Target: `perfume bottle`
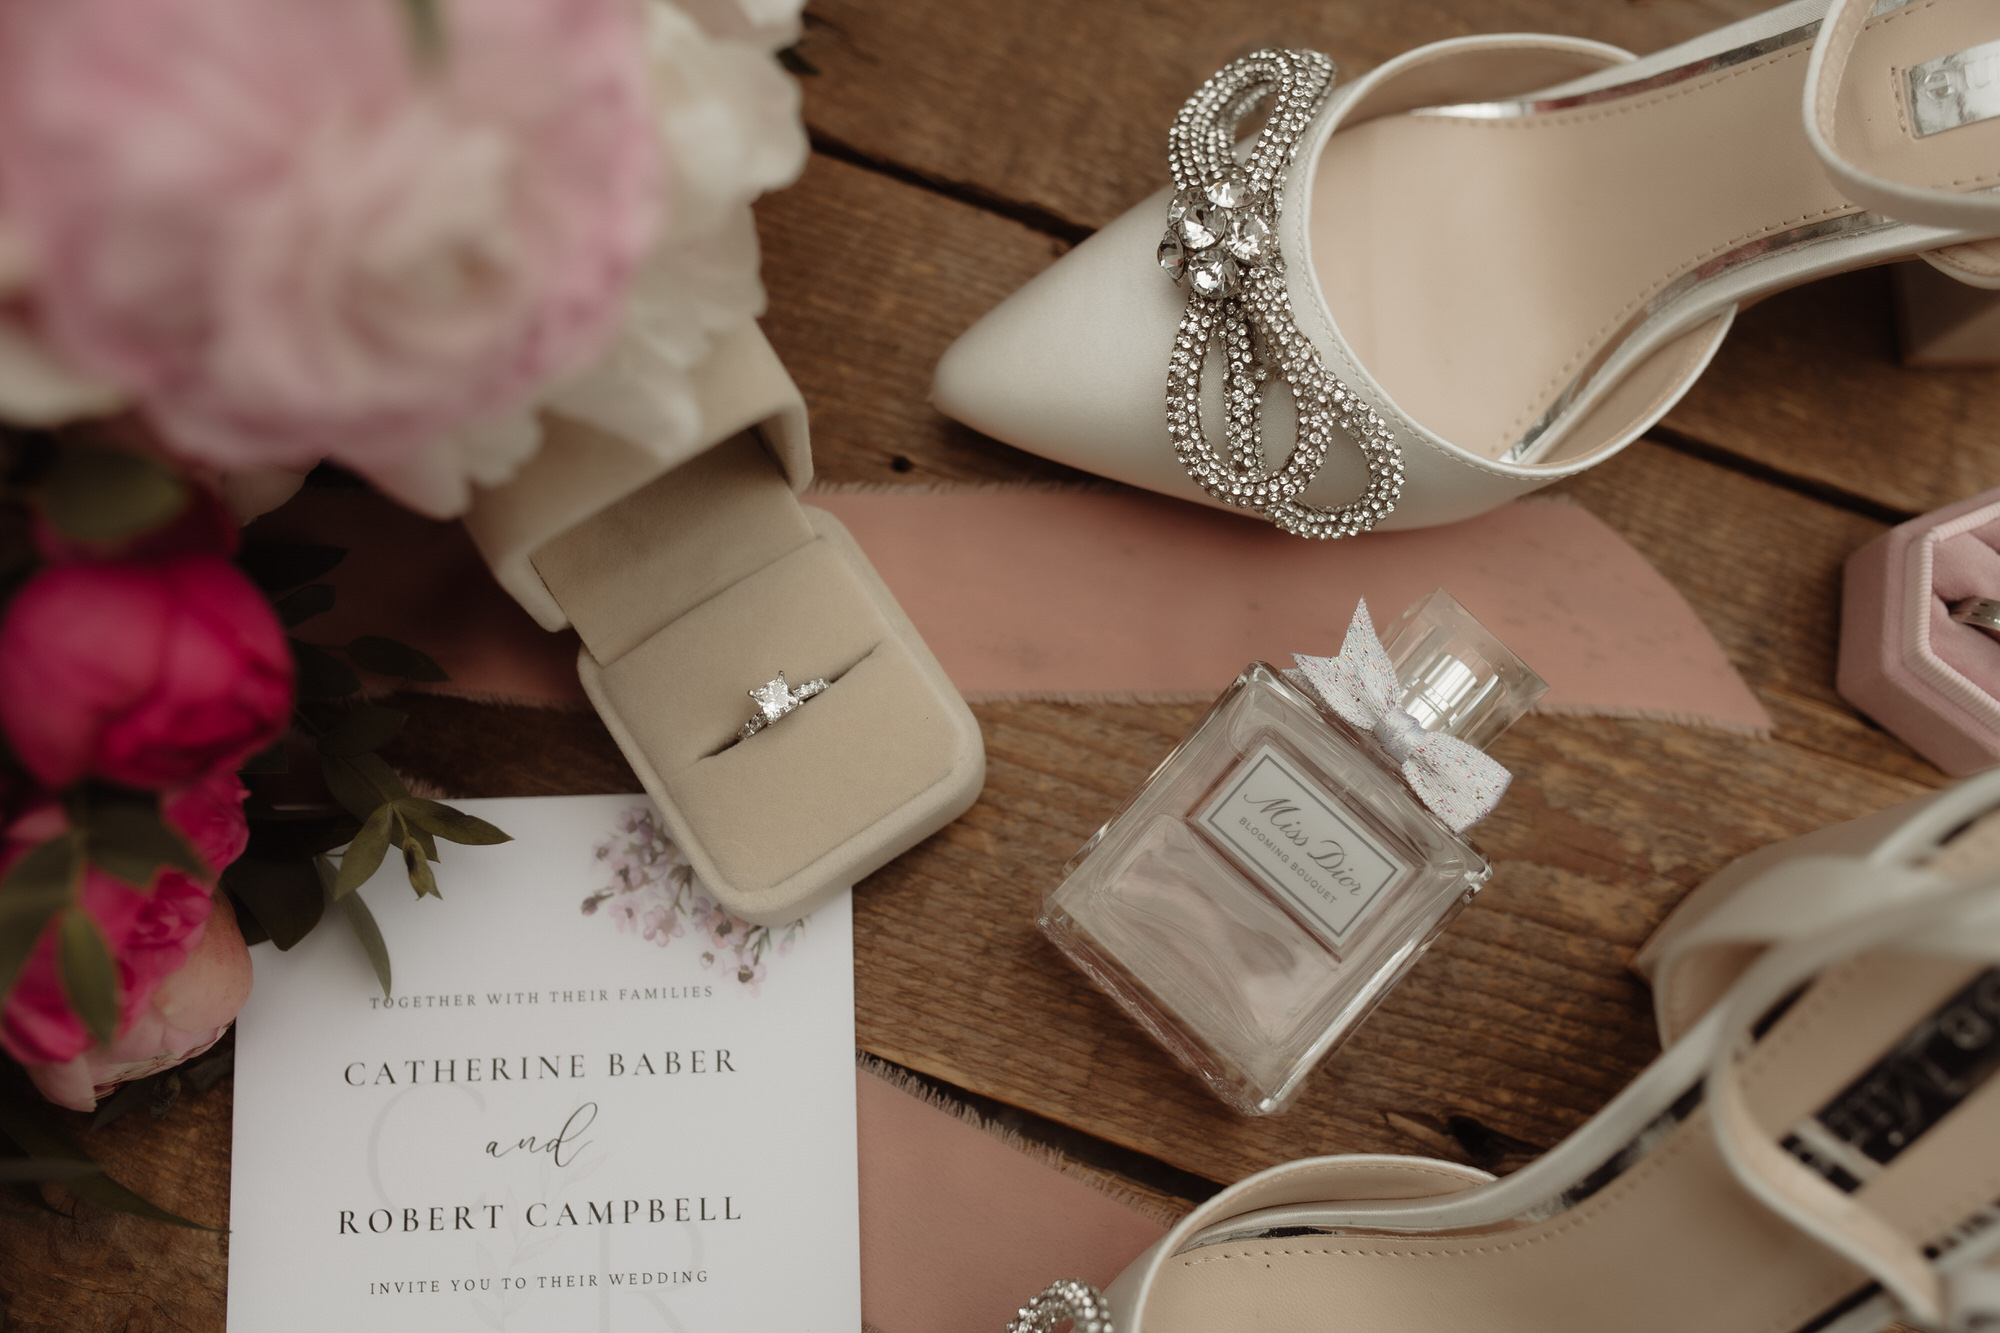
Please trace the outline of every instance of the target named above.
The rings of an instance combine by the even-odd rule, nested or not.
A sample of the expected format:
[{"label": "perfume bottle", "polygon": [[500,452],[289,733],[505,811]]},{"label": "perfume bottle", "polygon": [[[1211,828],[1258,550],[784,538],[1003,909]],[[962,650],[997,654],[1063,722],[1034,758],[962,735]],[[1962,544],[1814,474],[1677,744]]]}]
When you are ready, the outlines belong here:
[{"label": "perfume bottle", "polygon": [[[1378,644],[1361,607],[1339,660],[1300,659],[1297,672],[1253,662],[1123,807],[1068,863],[1064,881],[1047,895],[1038,924],[1051,941],[1224,1102],[1250,1116],[1282,1111],[1312,1071],[1357,1027],[1491,875],[1491,865],[1460,831],[1504,791],[1506,771],[1478,752],[1545,693],[1547,685],[1441,588],[1404,611]],[[1373,725],[1362,711],[1325,674],[1351,660],[1372,663],[1379,697]],[[1438,794],[1435,771],[1415,772],[1440,748],[1458,784],[1486,790]],[[1457,738],[1464,746],[1428,742],[1423,733]]]}]

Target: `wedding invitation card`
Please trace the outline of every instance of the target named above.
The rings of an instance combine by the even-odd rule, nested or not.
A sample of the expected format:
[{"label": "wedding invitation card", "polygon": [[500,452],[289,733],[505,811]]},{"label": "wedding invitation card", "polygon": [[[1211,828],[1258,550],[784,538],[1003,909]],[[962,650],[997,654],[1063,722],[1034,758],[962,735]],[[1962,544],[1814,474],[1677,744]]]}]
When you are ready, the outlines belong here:
[{"label": "wedding invitation card", "polygon": [[329,921],[289,953],[258,945],[254,991],[238,1022],[227,1321],[232,1333],[305,1333],[309,1330],[513,1331],[660,1328],[682,1333],[851,1333],[860,1326],[850,899],[846,894],[790,927],[750,927],[714,906],[642,797],[566,797],[457,803],[513,835],[513,843],[447,847],[435,871],[441,898],[415,898],[394,855],[363,892],[390,950],[395,991],[386,998],[351,930]]}]

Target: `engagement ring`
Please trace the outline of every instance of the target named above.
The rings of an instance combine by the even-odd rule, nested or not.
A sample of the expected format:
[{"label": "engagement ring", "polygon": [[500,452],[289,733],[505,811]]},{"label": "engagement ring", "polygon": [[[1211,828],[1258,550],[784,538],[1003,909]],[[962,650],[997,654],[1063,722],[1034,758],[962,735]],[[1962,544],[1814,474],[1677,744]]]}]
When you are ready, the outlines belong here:
[{"label": "engagement ring", "polygon": [[737,732],[737,740],[746,740],[829,687],[825,678],[816,678],[796,687],[790,687],[782,670],[774,679],[746,693],[758,704],[758,711]]}]

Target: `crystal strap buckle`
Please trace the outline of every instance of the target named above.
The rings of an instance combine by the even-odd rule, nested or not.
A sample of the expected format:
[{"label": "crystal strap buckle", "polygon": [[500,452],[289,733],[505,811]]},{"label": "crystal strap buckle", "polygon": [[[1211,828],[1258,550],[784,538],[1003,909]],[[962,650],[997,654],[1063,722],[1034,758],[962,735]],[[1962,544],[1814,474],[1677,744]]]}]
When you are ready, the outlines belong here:
[{"label": "crystal strap buckle", "polygon": [[[1320,52],[1267,50],[1237,60],[1216,74],[1182,108],[1169,135],[1169,160],[1177,188],[1157,257],[1162,269],[1190,289],[1167,375],[1167,422],[1175,453],[1191,477],[1219,502],[1258,511],[1288,533],[1325,540],[1366,532],[1395,509],[1404,482],[1402,453],[1383,420],[1329,372],[1294,320],[1276,233],[1284,179],[1303,133],[1333,84],[1334,63]],[[1369,481],[1361,496],[1339,507],[1308,505],[1298,498],[1315,478],[1338,429],[1358,445],[1368,469]],[[1294,398],[1297,437],[1284,463],[1272,469],[1263,448],[1262,387],[1275,373]],[[1228,457],[1219,456],[1206,437],[1199,410],[1204,363],[1215,344],[1221,344]],[[1268,98],[1275,100],[1266,124],[1243,162],[1236,155],[1236,128],[1247,113]]]}]

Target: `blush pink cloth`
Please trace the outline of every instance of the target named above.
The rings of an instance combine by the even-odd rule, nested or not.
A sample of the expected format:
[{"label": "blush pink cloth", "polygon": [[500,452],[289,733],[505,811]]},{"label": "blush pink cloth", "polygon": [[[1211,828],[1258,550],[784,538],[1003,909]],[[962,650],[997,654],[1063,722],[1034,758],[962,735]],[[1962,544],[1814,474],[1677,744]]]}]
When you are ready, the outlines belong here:
[{"label": "blush pink cloth", "polygon": [[[1209,699],[1252,660],[1288,663],[1293,653],[1330,654],[1361,596],[1384,621],[1439,585],[1451,592],[1551,684],[1540,711],[1665,718],[1764,734],[1770,719],[1685,601],[1631,546],[1582,508],[1557,502],[1523,502],[1451,527],[1325,543],[1306,542],[1254,521],[1139,492],[986,488],[911,490],[823,492],[805,497],[846,523],[960,690],[971,697]],[[491,580],[460,526],[422,519],[365,492],[310,490],[250,527],[247,538],[330,543],[352,549],[332,579],[340,591],[336,610],[299,627],[300,638],[331,644],[365,632],[404,639],[434,656],[453,677],[445,692],[581,704],[574,634],[547,635]]]},{"label": "blush pink cloth", "polygon": [[833,491],[807,496],[848,525],[963,694],[978,696],[1211,698],[1252,659],[1286,664],[1294,653],[1329,655],[1362,596],[1384,622],[1430,590],[1443,586],[1550,684],[1540,711],[1660,717],[1766,734],[1771,720],[1682,597],[1628,544],[1580,506],[1547,501],[1518,503],[1453,526],[1324,543],[1302,541],[1259,522],[1140,492],[969,489],[943,492]]},{"label": "blush pink cloth", "polygon": [[1020,1306],[1057,1278],[1079,1278],[1105,1287],[1129,1262],[1166,1232],[1165,1226],[863,1068],[857,1072],[863,1321],[881,1333],[1000,1333]]}]

